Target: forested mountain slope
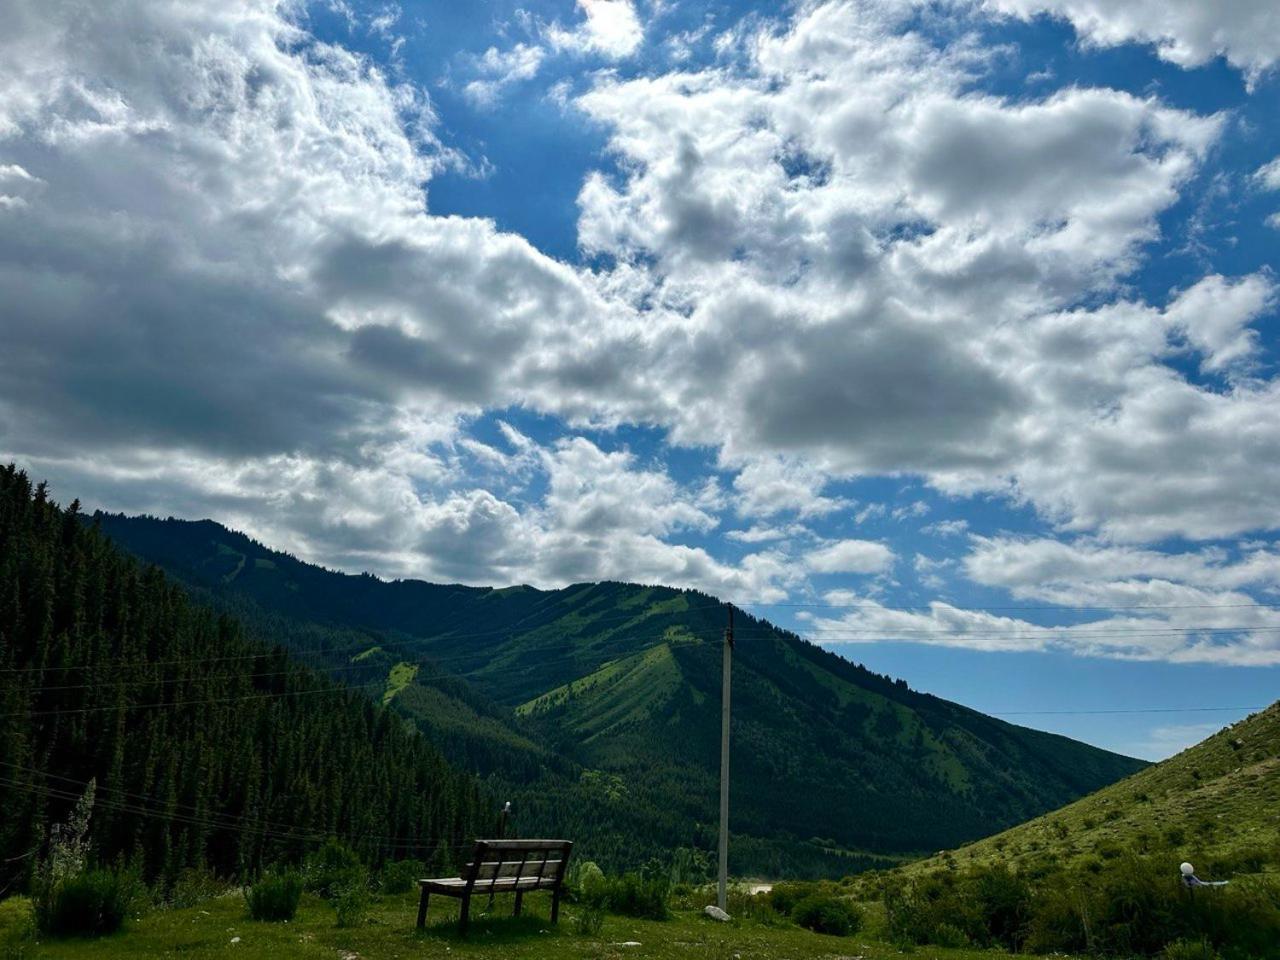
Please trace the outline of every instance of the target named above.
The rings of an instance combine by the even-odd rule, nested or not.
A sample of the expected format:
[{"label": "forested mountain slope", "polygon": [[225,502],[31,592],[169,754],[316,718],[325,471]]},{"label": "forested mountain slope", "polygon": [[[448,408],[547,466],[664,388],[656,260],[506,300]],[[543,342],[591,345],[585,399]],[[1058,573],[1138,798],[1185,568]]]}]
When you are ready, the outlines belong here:
[{"label": "forested mountain slope", "polygon": [[1053,812],[942,856],[911,865],[912,872],[934,868],[948,861],[961,864],[999,862],[1021,867],[1049,864],[1066,865],[1110,859],[1123,849],[1170,848],[1199,866],[1225,871],[1250,870],[1265,858],[1280,863],[1280,706],[1279,702],[1215,734],[1183,752]]},{"label": "forested mountain slope", "polygon": [[[503,771],[503,789],[521,788],[519,827],[574,835],[593,856],[620,865],[683,847],[712,847],[718,762],[720,644],[726,608],[698,592],[620,583],[579,584],[559,590],[475,588],[340,574],[300,562],[213,523],[99,515],[101,528],[129,550],[161,565],[197,593],[239,613],[253,629],[323,662],[336,677],[366,681],[425,728],[458,740],[444,748],[482,772]],[[744,873],[844,872],[880,862],[875,858],[925,852],[986,835],[1063,804],[1141,768],[1144,764],[1056,736],[1020,728],[916,691],[739,612],[734,680],[733,869]]]},{"label": "forested mountain slope", "polygon": [[144,567],[79,518],[75,505],[63,512],[14,467],[0,468],[0,827],[0,889],[11,889],[37,861],[51,824],[62,822],[92,779],[97,783],[90,832],[98,859],[136,864],[146,879],[167,886],[186,867],[211,867],[224,876],[251,874],[264,864],[293,860],[331,834],[350,840],[370,862],[406,857],[451,861],[456,847],[486,829],[494,804],[471,775],[459,773],[396,713],[383,709],[362,690],[348,690],[245,637],[237,622],[189,602],[185,591],[156,567]]}]

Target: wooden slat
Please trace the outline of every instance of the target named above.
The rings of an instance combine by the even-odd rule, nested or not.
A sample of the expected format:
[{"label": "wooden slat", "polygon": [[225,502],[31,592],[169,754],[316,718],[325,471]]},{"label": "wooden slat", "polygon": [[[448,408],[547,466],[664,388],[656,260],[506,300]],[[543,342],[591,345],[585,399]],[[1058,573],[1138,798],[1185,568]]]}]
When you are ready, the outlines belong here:
[{"label": "wooden slat", "polygon": [[483,841],[489,853],[512,852],[521,852],[535,850],[560,851],[568,841],[543,839],[520,839],[518,840],[487,840]]},{"label": "wooden slat", "polygon": [[[554,876],[559,869],[562,861],[558,858],[545,860],[537,858],[531,858],[525,861],[518,860],[508,861],[488,861],[481,863],[476,873],[477,880],[489,880],[496,877],[501,878],[516,876]],[[470,875],[471,865],[467,865],[463,871],[464,875]]]},{"label": "wooden slat", "polygon": [[[487,881],[476,887],[476,895],[487,894],[491,889],[495,892],[511,892],[517,890],[530,890],[554,886],[554,877],[522,877],[517,880],[515,877]],[[467,881],[461,878],[419,879],[419,885],[429,891],[449,895],[461,895],[466,891]]]}]

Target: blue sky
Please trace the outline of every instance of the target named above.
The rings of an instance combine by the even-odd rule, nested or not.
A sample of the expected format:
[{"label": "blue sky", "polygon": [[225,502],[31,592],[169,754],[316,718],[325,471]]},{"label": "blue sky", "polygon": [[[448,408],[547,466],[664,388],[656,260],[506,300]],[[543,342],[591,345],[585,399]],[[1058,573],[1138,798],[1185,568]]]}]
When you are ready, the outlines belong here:
[{"label": "blue sky", "polygon": [[1276,366],[1280,161],[1280,12],[1252,0],[1206,6],[1193,0],[818,0],[789,4],[639,0],[189,3],[179,11],[117,0],[104,4],[26,5],[0,55],[0,267],[12,307],[0,321],[11,351],[0,363],[0,450],[90,506],[219,519],[315,562],[396,577],[547,586],[607,577],[694,587],[728,598],[914,687],[1137,756],[1161,758],[1275,698],[1280,664],[1280,386]]}]

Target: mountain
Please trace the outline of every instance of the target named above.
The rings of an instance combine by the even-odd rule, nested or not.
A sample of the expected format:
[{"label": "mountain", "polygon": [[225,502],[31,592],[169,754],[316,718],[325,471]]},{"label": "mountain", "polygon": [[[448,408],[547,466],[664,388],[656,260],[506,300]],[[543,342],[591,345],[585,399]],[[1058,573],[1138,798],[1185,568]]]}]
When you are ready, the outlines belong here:
[{"label": "mountain", "polygon": [[912,864],[907,872],[924,872],[951,862],[961,864],[999,862],[1023,868],[1096,864],[1116,857],[1120,851],[1168,848],[1199,866],[1212,867],[1215,874],[1255,870],[1264,862],[1280,864],[1280,702],[1226,728],[1181,753],[1055,811],[955,851]]},{"label": "mountain", "polygon": [[[254,636],[278,643],[339,679],[365,687],[412,719],[451,757],[516,797],[519,830],[567,833],[606,865],[631,865],[678,848],[705,852],[714,847],[723,603],[695,591],[607,582],[544,591],[525,586],[491,589],[344,574],[309,565],[213,522],[98,515],[93,521],[117,543],[187,584],[193,595],[234,613]],[[1140,769],[1144,764],[1061,737],[1007,724],[879,675],[739,611],[735,654],[732,796],[733,870],[744,874],[844,873],[971,840],[1043,813]]]},{"label": "mountain", "polygon": [[23,473],[0,466],[0,811],[0,890],[14,889],[33,868],[53,825],[63,823],[81,795],[94,793],[90,830],[94,855],[102,864],[127,863],[167,890],[186,868],[213,869],[223,877],[251,875],[264,865],[296,860],[330,835],[345,838],[372,864],[399,857],[451,862],[458,847],[491,824],[494,802],[472,775],[460,772],[397,714],[248,638],[237,622],[190,601],[185,591],[155,567],[145,567],[82,522],[75,509],[59,510]]}]

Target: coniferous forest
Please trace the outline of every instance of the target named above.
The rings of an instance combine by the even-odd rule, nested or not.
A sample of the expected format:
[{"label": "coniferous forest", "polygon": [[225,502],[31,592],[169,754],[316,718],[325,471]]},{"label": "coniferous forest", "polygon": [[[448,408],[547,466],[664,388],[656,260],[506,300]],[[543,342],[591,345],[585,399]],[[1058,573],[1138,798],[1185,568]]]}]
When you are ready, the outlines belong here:
[{"label": "coniferous forest", "polygon": [[491,807],[474,778],[458,772],[404,720],[365,695],[291,663],[283,651],[249,641],[234,620],[196,605],[159,570],[128,558],[78,515],[78,503],[61,510],[23,472],[10,465],[0,469],[0,811],[0,890],[20,887],[42,855],[52,825],[63,821],[92,781],[95,785],[93,855],[100,863],[132,866],[149,883],[167,886],[187,867],[206,868],[226,877],[252,876],[267,864],[295,861],[330,835],[346,840],[370,863],[401,858],[446,862],[478,834],[477,822]]}]

